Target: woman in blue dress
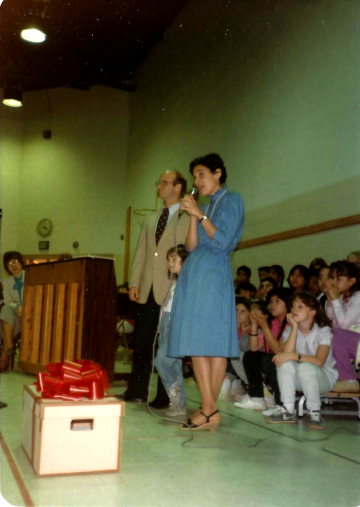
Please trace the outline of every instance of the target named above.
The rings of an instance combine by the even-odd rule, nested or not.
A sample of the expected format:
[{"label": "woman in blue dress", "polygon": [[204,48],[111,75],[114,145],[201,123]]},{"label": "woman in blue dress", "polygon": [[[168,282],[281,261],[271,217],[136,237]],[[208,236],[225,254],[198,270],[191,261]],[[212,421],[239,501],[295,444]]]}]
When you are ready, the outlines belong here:
[{"label": "woman in blue dress", "polygon": [[220,155],[210,154],[193,160],[190,165],[190,171],[200,195],[210,197],[210,203],[206,206],[199,207],[193,196],[185,196],[181,203],[181,209],[187,211],[191,218],[186,244],[190,253],[182,268],[177,284],[173,304],[168,355],[172,357],[192,356],[192,362],[203,405],[179,429],[205,430],[216,431],[220,423],[220,415],[216,407],[216,401],[225,373],[228,357],[237,357],[239,353],[238,336],[237,332],[235,299],[230,261],[230,255],[241,238],[244,222],[244,206],[242,197],[238,194],[227,190],[225,184],[227,173]]}]

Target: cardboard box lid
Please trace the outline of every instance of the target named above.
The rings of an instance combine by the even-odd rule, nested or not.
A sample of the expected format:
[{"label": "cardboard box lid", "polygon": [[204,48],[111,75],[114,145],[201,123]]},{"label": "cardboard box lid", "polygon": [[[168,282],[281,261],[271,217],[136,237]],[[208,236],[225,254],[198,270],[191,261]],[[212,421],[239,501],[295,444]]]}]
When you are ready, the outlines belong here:
[{"label": "cardboard box lid", "polygon": [[114,397],[107,397],[97,401],[89,400],[85,398],[81,401],[65,401],[57,399],[53,399],[41,398],[41,394],[37,392],[35,385],[24,386],[24,403],[33,409],[35,402],[35,415],[43,419],[60,419],[64,418],[71,419],[81,418],[112,417],[119,417],[124,416],[126,403]]}]

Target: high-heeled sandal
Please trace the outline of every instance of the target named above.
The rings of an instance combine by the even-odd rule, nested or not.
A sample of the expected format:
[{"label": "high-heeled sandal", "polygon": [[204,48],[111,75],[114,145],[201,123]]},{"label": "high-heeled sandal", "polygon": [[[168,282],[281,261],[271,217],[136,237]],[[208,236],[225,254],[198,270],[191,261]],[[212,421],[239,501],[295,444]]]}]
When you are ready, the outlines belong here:
[{"label": "high-heeled sandal", "polygon": [[202,431],[206,430],[211,431],[216,431],[219,429],[220,421],[209,422],[211,417],[219,412],[217,409],[216,411],[209,415],[204,414],[201,410],[201,415],[205,416],[206,421],[205,423],[201,425],[197,425],[193,423],[193,422],[190,417],[185,423],[184,423],[179,426],[179,429],[182,430]]}]

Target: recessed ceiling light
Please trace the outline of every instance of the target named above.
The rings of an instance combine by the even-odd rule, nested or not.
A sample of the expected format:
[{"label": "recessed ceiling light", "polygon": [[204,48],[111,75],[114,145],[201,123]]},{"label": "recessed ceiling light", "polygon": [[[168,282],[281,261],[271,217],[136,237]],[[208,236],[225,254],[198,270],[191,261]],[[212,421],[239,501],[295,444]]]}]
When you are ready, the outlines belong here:
[{"label": "recessed ceiling light", "polygon": [[45,41],[47,37],[46,34],[41,31],[33,28],[31,29],[22,30],[21,35],[22,38],[27,41],[35,43],[40,43]]},{"label": "recessed ceiling light", "polygon": [[23,98],[21,88],[13,83],[9,83],[4,87],[3,104],[12,107],[21,107],[22,105],[22,100]]},{"label": "recessed ceiling light", "polygon": [[20,107],[22,106],[22,102],[18,100],[14,99],[4,99],[3,102],[3,104],[11,107]]}]

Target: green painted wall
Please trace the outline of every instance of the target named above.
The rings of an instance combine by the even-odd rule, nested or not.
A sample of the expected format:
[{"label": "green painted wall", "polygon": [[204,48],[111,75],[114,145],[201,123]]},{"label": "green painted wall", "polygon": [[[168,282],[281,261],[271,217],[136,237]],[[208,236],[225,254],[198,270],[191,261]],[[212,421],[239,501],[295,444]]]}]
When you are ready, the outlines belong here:
[{"label": "green painted wall", "polygon": [[[23,110],[2,108],[1,180],[4,215],[2,231],[2,251],[15,248],[29,254],[37,253],[38,238],[35,228],[41,218],[50,217],[56,227],[50,239],[51,253],[115,254],[118,284],[122,282],[124,244],[118,237],[125,232],[125,209],[156,208],[155,180],[165,169],[178,169],[188,176],[188,163],[196,156],[216,150],[223,156],[229,171],[228,187],[244,195],[247,213],[244,240],[360,212],[359,147],[360,41],[358,23],[360,8],[359,0],[319,0],[312,2],[293,0],[243,0],[235,2],[224,0],[191,1],[136,73],[136,93],[131,95],[108,88],[94,87],[88,92],[65,89],[50,90],[51,125],[46,92],[27,93]],[[246,263],[254,270],[261,264],[282,263],[287,272],[295,262],[309,263],[312,258],[319,255],[332,262],[360,246],[360,227],[352,227],[314,236],[241,251],[233,254],[233,267]],[[133,215],[131,241],[133,253],[141,224]],[[53,135],[51,142],[42,139],[42,131],[51,128]],[[81,244],[77,252],[71,246],[76,239]]]},{"label": "green painted wall", "polygon": [[[273,233],[360,212],[359,151],[360,42],[359,25],[360,5],[358,1],[319,0],[315,2],[292,0],[271,1],[253,0],[234,2],[214,0],[192,0],[136,74],[137,89],[132,101],[127,193],[127,202],[135,208],[154,207],[153,181],[163,170],[175,167],[187,174],[189,161],[196,156],[214,151],[223,155],[229,174],[228,187],[242,193],[246,203],[247,215],[244,238]],[[233,268],[245,262],[254,270],[263,263],[282,263],[287,271],[297,262],[309,263],[316,255],[324,256],[329,262],[345,255],[360,245],[360,227],[353,227],[320,235],[242,251],[233,255]],[[132,236],[132,249],[134,249],[139,227],[135,225]]]},{"label": "green painted wall", "polygon": [[[130,95],[125,92],[98,86],[86,92],[62,88],[48,91],[51,110],[50,116],[46,91],[26,93],[23,109],[23,138],[22,153],[20,155],[21,127],[12,136],[12,127],[17,110],[9,110],[3,121],[3,130],[7,135],[3,137],[4,155],[2,163],[3,196],[4,200],[3,251],[15,247],[25,254],[39,254],[36,226],[41,218],[50,218],[54,224],[54,231],[50,239],[50,253],[68,252],[74,255],[93,254],[114,254],[118,282],[122,283],[123,273],[124,243],[119,236],[125,233],[125,195]],[[52,140],[43,140],[42,131],[48,129],[52,130]],[[14,166],[20,175],[16,191],[13,184],[16,177]],[[21,158],[21,168],[11,162],[14,157]],[[72,246],[73,241],[79,241],[79,247],[76,251]],[[15,212],[13,223],[8,219]],[[10,236],[13,228],[17,235]],[[5,187],[8,192],[4,199]]]},{"label": "green painted wall", "polygon": [[13,250],[17,248],[18,242],[18,229],[20,206],[20,193],[22,173],[23,140],[23,108],[9,108],[2,105],[2,92],[1,95],[1,125],[0,162],[1,179],[0,180],[0,207],[3,211],[3,217],[1,225],[1,253],[7,250]]}]

